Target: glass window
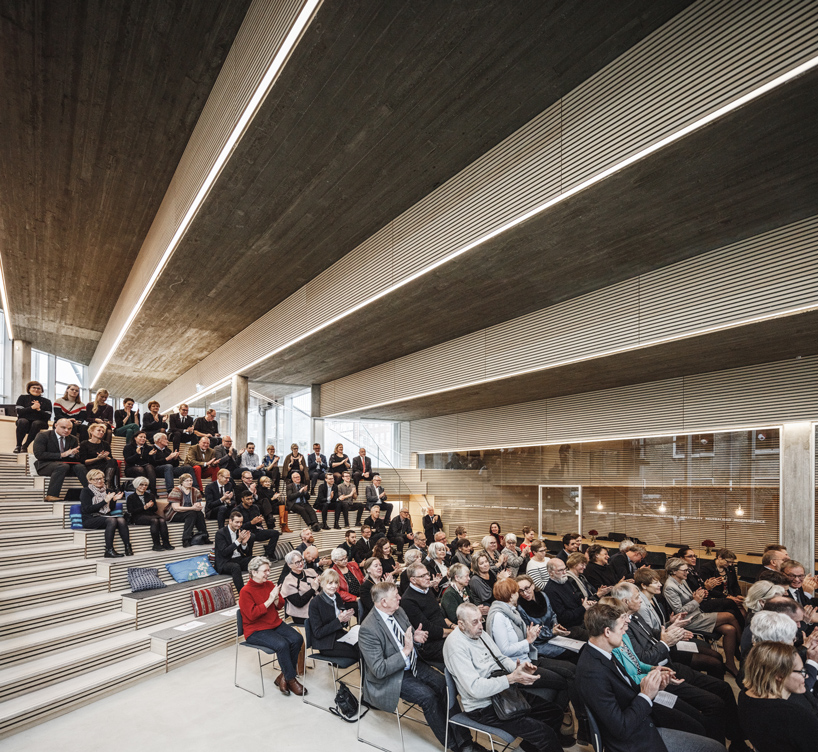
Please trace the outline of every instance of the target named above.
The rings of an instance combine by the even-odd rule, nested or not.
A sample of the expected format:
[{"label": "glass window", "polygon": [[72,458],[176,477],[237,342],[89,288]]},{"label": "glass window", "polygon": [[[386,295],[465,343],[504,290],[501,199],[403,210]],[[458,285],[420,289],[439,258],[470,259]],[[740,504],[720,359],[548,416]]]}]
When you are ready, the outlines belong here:
[{"label": "glass window", "polygon": [[31,354],[32,362],[31,367],[32,379],[40,382],[44,386],[43,395],[53,401],[53,389],[49,390],[48,365],[48,354],[43,352],[32,349]]},{"label": "glass window", "polygon": [[61,398],[65,393],[66,389],[69,384],[76,384],[81,387],[80,399],[82,401],[85,387],[85,377],[86,367],[58,357],[56,357],[56,369],[55,398]]}]

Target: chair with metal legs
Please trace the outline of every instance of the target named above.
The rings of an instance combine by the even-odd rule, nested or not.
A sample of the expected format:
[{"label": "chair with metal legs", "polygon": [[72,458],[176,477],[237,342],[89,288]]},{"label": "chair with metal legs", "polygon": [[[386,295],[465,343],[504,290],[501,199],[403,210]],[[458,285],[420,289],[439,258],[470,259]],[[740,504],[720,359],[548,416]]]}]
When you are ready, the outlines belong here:
[{"label": "chair with metal legs", "polygon": [[590,710],[587,706],[585,707],[591,739],[590,739],[594,752],[603,752],[603,743],[598,725]]},{"label": "chair with metal legs", "polygon": [[[341,657],[334,657],[324,656],[314,651],[312,647],[312,638],[309,619],[305,619],[303,626],[304,628],[305,647],[308,652],[305,657],[312,659],[314,663],[318,661],[326,663],[330,666],[332,672],[333,682],[333,698],[338,689],[338,682],[350,674],[354,672],[358,662],[355,658]],[[317,703],[306,700],[306,692],[302,697],[302,702],[324,710],[330,712],[329,708],[321,705]],[[338,677],[337,670],[347,671]]]},{"label": "chair with metal legs", "polygon": [[[275,651],[264,646],[249,644],[245,641],[239,640],[243,635],[243,625],[241,611],[237,610],[236,614],[237,622],[237,627],[235,647],[234,686],[250,693],[258,697],[264,697],[265,693],[263,674],[263,667],[271,664],[276,665],[277,661],[277,657]],[[259,672],[262,692],[259,694],[249,689],[238,684],[237,679],[239,646],[246,647],[257,651],[259,667]],[[262,652],[273,656],[273,660],[262,663],[261,656]]]}]

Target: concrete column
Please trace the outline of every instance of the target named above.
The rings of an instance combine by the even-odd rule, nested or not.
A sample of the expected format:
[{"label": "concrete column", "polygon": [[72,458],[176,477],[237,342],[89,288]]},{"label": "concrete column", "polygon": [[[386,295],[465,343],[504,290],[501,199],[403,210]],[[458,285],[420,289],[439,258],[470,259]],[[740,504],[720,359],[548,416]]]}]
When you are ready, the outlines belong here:
[{"label": "concrete column", "polygon": [[319,383],[311,385],[311,434],[309,451],[312,451],[312,445],[317,442],[321,444],[323,453],[328,455],[324,446],[324,434],[323,421],[319,416],[321,415],[320,406],[320,401],[321,392]]},{"label": "concrete column", "polygon": [[18,340],[14,340],[12,344],[12,387],[9,398],[12,402],[16,401],[18,396],[25,393],[25,385],[31,378],[31,343],[26,341]]},{"label": "concrete column", "polygon": [[230,432],[235,446],[239,452],[243,451],[247,441],[248,428],[249,384],[248,378],[240,375],[233,375],[231,383],[231,417]]},{"label": "concrete column", "polygon": [[787,546],[790,556],[803,564],[809,573],[814,570],[815,501],[814,496],[814,431],[810,422],[783,423],[780,443],[781,459],[781,524],[780,533],[781,543]]}]

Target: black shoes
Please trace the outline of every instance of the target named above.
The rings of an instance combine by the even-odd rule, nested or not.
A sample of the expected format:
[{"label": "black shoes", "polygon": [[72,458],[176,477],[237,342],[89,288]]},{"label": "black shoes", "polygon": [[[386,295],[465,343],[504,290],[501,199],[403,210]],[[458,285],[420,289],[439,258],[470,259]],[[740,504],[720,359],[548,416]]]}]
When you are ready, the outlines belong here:
[{"label": "black shoes", "polygon": [[114,550],[116,549],[110,548],[105,550],[104,558],[122,558],[123,555]]},{"label": "black shoes", "polygon": [[125,545],[124,543],[125,552],[125,556],[133,556],[134,554],[132,547],[130,543],[126,543]]},{"label": "black shoes", "polygon": [[339,530],[342,529],[340,525],[336,524],[333,527],[333,529]]},{"label": "black shoes", "polygon": [[318,532],[322,529],[320,523],[316,523],[311,526],[311,528],[314,532]]},{"label": "black shoes", "polygon": [[25,451],[24,450],[22,446],[16,446],[13,451],[13,453],[17,454],[18,453],[22,453]]},{"label": "black shoes", "polygon": [[175,547],[168,542],[168,543],[163,544],[162,549],[167,550],[175,550]]},{"label": "black shoes", "polygon": [[158,551],[160,552],[164,550],[164,548],[162,545],[156,544],[158,545],[153,545],[152,548],[153,551]]},{"label": "black shoes", "polygon": [[321,529],[324,530],[328,530],[331,528],[325,523],[321,525]]},{"label": "black shoes", "polygon": [[183,540],[183,547],[186,548],[191,547],[192,544],[190,539],[187,540]]}]

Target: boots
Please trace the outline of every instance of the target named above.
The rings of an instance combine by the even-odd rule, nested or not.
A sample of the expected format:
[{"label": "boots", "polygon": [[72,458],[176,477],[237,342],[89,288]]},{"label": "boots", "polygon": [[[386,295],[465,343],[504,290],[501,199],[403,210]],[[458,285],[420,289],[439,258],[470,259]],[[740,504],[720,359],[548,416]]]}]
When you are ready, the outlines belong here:
[{"label": "boots", "polygon": [[118,491],[118,469],[110,468],[106,468],[105,473],[105,483],[107,491]]},{"label": "boots", "polygon": [[283,505],[279,505],[279,515],[282,533],[292,533],[293,531],[289,528],[288,524],[288,513],[286,509],[286,506],[282,504]]},{"label": "boots", "polygon": [[305,644],[302,640],[302,642],[297,662],[297,676],[303,676],[305,672]]},{"label": "boots", "polygon": [[322,522],[321,529],[324,530],[328,530],[330,529],[327,523],[328,512],[327,511],[323,511],[321,512],[322,518]]}]

